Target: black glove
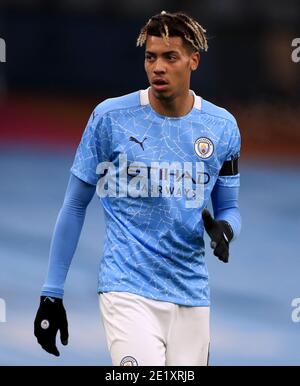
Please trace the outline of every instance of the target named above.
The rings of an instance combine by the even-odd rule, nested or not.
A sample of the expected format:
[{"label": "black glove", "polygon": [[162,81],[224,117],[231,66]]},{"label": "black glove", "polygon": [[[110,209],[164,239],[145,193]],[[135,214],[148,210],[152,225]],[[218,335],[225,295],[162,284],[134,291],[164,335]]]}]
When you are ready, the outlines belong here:
[{"label": "black glove", "polygon": [[213,219],[210,213],[207,209],[203,209],[202,213],[202,217],[205,229],[211,239],[211,247],[214,251],[214,255],[218,257],[222,261],[227,264],[229,257],[229,244],[233,237],[233,232],[231,227],[228,222],[222,220],[218,220]]},{"label": "black glove", "polygon": [[42,347],[46,351],[58,357],[60,354],[56,346],[56,336],[59,329],[60,333],[61,342],[64,346],[68,344],[68,325],[66,313],[65,309],[63,305],[62,299],[54,298],[45,296],[41,296],[40,305],[38,310],[36,316],[34,323],[34,334],[36,337],[38,342]]}]

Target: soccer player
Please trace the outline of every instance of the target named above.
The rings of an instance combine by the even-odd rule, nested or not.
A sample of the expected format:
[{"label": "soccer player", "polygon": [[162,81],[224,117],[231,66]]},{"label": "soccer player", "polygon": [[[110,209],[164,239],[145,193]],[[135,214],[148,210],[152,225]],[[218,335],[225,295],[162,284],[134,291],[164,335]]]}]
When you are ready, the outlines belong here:
[{"label": "soccer player", "polygon": [[[55,341],[59,329],[63,345],[68,342],[68,326],[63,300],[65,279],[81,232],[87,206],[96,192],[104,208],[107,236],[100,266],[98,292],[102,320],[113,365],[207,365],[210,338],[209,323],[210,297],[203,236],[205,228],[210,238],[214,253],[222,262],[228,262],[230,241],[240,233],[241,221],[238,206],[240,136],[236,121],[229,112],[205,100],[190,89],[190,77],[199,65],[201,51],[206,51],[208,47],[204,28],[194,19],[183,13],[169,13],[164,11],[150,19],[142,29],[137,40],[137,46],[145,46],[145,67],[150,87],[121,97],[108,99],[98,105],[91,114],[75,156],[63,205],[58,216],[51,243],[48,272],[41,294],[41,300],[34,326],[38,342],[49,353],[59,356]],[[214,218],[206,208],[211,198]]]}]

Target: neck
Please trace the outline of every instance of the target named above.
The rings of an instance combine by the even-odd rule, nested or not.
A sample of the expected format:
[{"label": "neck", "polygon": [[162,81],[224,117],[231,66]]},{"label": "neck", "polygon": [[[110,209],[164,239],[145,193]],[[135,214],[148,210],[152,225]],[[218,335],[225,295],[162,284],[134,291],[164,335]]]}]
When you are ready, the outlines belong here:
[{"label": "neck", "polygon": [[172,117],[180,117],[188,114],[192,110],[194,103],[194,97],[192,93],[187,88],[186,92],[172,98],[160,98],[156,96],[151,87],[150,86],[149,93],[149,100],[152,107],[155,111],[161,115]]}]

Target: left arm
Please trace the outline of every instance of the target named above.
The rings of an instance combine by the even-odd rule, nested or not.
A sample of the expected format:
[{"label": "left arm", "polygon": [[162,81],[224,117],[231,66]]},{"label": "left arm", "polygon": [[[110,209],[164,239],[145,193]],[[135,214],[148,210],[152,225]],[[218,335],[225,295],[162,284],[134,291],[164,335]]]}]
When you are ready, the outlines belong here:
[{"label": "left arm", "polygon": [[[239,187],[239,175],[235,176],[227,177],[219,177],[212,192],[211,196],[215,220],[222,220],[228,222],[232,230],[233,234],[233,239],[239,236],[241,229],[241,217],[238,205]],[[228,180],[232,180],[230,184],[226,183]]]},{"label": "left arm", "polygon": [[214,219],[206,208],[202,212],[202,217],[205,229],[211,238],[211,246],[214,252],[214,255],[218,257],[223,262],[227,263],[229,258],[229,244],[231,240],[239,235],[241,228],[241,217],[238,206],[239,180],[239,175],[234,176],[222,177],[219,176],[217,181],[211,194],[213,209],[215,218]]},{"label": "left arm", "polygon": [[228,123],[228,131],[229,135],[228,142],[228,148],[225,160],[221,168],[216,182],[211,194],[213,208],[215,220],[206,208],[202,212],[202,217],[205,229],[211,238],[211,246],[214,250],[214,254],[223,262],[228,262],[229,256],[229,244],[231,240],[239,235],[241,228],[241,218],[238,206],[238,198],[240,183],[240,177],[238,169],[238,161],[240,153],[240,134],[235,120]]}]

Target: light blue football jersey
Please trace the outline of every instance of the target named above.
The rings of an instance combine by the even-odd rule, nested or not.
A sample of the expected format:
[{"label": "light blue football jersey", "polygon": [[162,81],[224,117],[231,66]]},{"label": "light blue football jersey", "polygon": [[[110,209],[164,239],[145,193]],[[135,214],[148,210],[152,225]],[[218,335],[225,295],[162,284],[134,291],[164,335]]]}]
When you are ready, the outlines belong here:
[{"label": "light blue football jersey", "polygon": [[[194,106],[188,114],[182,117],[169,117],[163,116],[154,111],[150,104],[147,89],[116,98],[108,99],[98,105],[92,113],[77,150],[71,172],[80,179],[97,187],[97,192],[104,209],[107,231],[103,254],[100,265],[98,292],[121,291],[137,294],[148,298],[191,306],[208,306],[210,302],[208,279],[208,273],[204,257],[203,223],[201,217],[201,211],[208,203],[213,188],[217,182],[229,186],[239,186],[239,174],[233,178],[218,177],[223,162],[237,157],[240,151],[240,135],[235,119],[229,112],[205,100],[194,93]],[[197,186],[200,190],[197,196]]]}]

